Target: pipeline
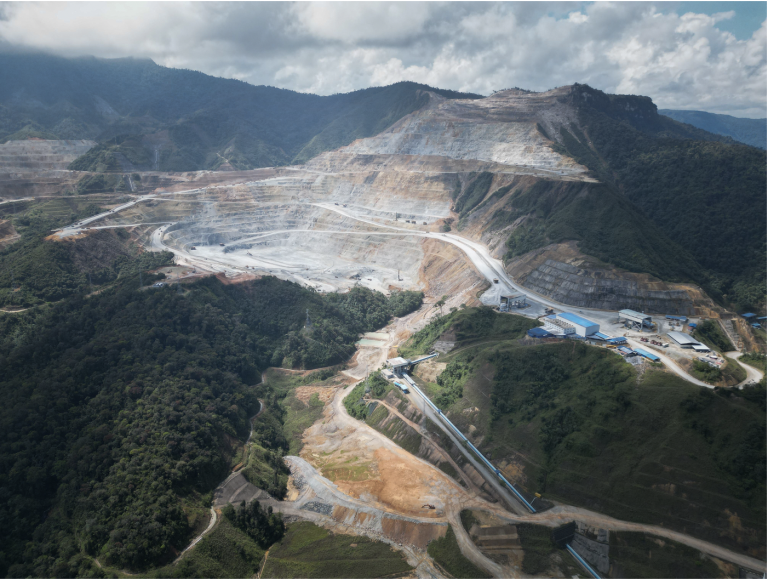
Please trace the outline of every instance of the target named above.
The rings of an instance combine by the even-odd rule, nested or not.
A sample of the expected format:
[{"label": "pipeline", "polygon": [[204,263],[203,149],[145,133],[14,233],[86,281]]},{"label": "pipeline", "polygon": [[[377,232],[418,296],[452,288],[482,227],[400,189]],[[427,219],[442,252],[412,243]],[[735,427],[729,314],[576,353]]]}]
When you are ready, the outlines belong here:
[{"label": "pipeline", "polygon": [[443,413],[440,409],[435,406],[432,402],[419,388],[407,373],[403,373],[403,377],[411,386],[414,391],[425,400],[425,401],[457,435],[462,441],[468,445],[483,462],[519,500],[532,513],[536,513],[536,510],[519,492],[501,473],[499,469],[494,466],[468,439]]},{"label": "pipeline", "polygon": [[593,578],[600,580],[599,574],[593,570],[585,560],[572,548],[570,544],[566,544],[566,548],[571,554],[586,570]]}]

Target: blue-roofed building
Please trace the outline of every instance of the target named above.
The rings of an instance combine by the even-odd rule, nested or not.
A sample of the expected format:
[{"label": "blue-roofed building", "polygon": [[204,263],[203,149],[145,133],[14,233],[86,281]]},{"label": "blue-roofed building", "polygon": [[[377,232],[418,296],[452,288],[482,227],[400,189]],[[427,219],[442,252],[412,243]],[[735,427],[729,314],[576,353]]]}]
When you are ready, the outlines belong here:
[{"label": "blue-roofed building", "polygon": [[639,348],[634,348],[635,352],[640,355],[647,359],[651,360],[653,362],[659,362],[660,358],[657,356],[643,349]]},{"label": "blue-roofed building", "polygon": [[539,327],[537,328],[533,328],[528,331],[528,336],[535,338],[549,338],[555,336],[543,328]]},{"label": "blue-roofed building", "polygon": [[753,313],[745,313],[741,314],[741,316],[746,319],[748,319],[756,317],[757,316]]},{"label": "blue-roofed building", "polygon": [[611,338],[607,340],[607,343],[611,345],[620,345],[627,344],[627,339],[624,337],[614,337],[616,338]]},{"label": "blue-roofed building", "polygon": [[688,318],[685,316],[666,315],[666,319],[671,320],[675,320],[683,322],[687,322]]},{"label": "blue-roofed building", "polygon": [[609,336],[599,332],[595,333],[586,337],[591,340],[602,341],[606,341],[610,338]]},{"label": "blue-roofed building", "polygon": [[621,346],[616,349],[620,352],[625,356],[632,355],[636,353],[631,349],[627,347]]},{"label": "blue-roofed building", "polygon": [[573,328],[573,333],[577,334],[578,336],[585,337],[599,332],[600,325],[575,314],[566,312],[556,314],[555,323],[559,323],[566,327]]}]

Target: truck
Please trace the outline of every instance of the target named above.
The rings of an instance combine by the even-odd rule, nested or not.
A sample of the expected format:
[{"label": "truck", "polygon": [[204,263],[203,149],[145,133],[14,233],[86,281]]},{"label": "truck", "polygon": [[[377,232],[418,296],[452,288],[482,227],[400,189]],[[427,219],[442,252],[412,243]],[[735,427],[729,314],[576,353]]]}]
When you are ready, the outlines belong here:
[{"label": "truck", "polygon": [[408,394],[409,392],[408,388],[404,385],[397,381],[394,381],[394,383],[404,394]]}]

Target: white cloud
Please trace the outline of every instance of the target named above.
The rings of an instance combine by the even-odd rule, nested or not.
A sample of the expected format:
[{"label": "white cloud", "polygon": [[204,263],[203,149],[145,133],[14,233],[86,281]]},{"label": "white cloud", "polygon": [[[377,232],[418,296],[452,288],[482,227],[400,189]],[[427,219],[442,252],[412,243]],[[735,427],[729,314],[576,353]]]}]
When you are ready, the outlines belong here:
[{"label": "white cloud", "polygon": [[717,28],[717,23],[733,17],[733,11],[713,15],[665,13],[649,2],[601,2],[583,6],[572,3],[430,3],[258,3],[5,3],[0,24],[0,41],[70,56],[88,54],[106,57],[129,56],[150,57],[162,65],[197,69],[211,74],[323,94],[348,91],[407,79],[439,87],[489,94],[492,90],[516,86],[537,90],[582,81],[605,91],[649,95],[662,108],[701,109],[744,116],[766,116],[766,23],[750,39],[740,40]]}]

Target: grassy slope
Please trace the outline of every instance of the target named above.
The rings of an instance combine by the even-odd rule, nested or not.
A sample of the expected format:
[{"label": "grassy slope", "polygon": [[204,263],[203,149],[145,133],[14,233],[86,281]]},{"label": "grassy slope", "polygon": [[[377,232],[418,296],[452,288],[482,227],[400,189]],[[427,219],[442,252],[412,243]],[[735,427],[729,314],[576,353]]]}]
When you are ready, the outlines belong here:
[{"label": "grassy slope", "polygon": [[530,187],[514,193],[505,207],[494,214],[494,227],[504,227],[525,216],[526,222],[514,230],[507,242],[506,259],[510,259],[551,243],[578,240],[581,251],[600,260],[634,272],[646,272],[665,280],[674,281],[703,281],[699,267],[688,250],[671,240],[668,235],[611,185],[541,180]]},{"label": "grassy slope", "polygon": [[[715,394],[661,371],[649,370],[639,379],[629,365],[610,351],[571,342],[525,346],[514,340],[501,340],[447,355],[445,361],[471,354],[474,373],[463,386],[464,395],[448,409],[457,425],[466,433],[472,423],[484,438],[480,448],[499,463],[514,462],[522,471],[521,481],[528,490],[628,520],[660,524],[738,549],[760,554],[765,541],[765,388]],[[476,413],[460,413],[469,406],[480,408]],[[412,340],[418,344],[422,336],[418,332]]]},{"label": "grassy slope", "polygon": [[221,518],[213,531],[206,536],[176,565],[167,566],[140,577],[151,578],[247,578],[252,577],[257,573],[265,552],[257,543],[244,532],[236,528],[225,518]]},{"label": "grassy slope", "polygon": [[735,350],[734,346],[716,321],[712,320],[706,320],[699,324],[693,334],[694,338],[702,342],[711,348],[723,352],[729,352]]},{"label": "grassy slope", "polygon": [[454,578],[491,578],[489,574],[474,564],[462,554],[458,545],[452,526],[449,526],[446,536],[432,541],[428,544],[427,549],[428,553],[435,561],[439,565]]},{"label": "grassy slope", "polygon": [[401,553],[393,549],[387,544],[362,537],[334,534],[309,522],[290,524],[283,540],[271,547],[262,575],[265,578],[373,578],[404,574],[412,570]]},{"label": "grassy slope", "polygon": [[697,550],[669,540],[660,540],[642,533],[618,532],[611,532],[609,539],[609,556],[611,563],[611,576],[628,578],[722,578],[734,576],[726,576],[713,560],[705,557]]}]

